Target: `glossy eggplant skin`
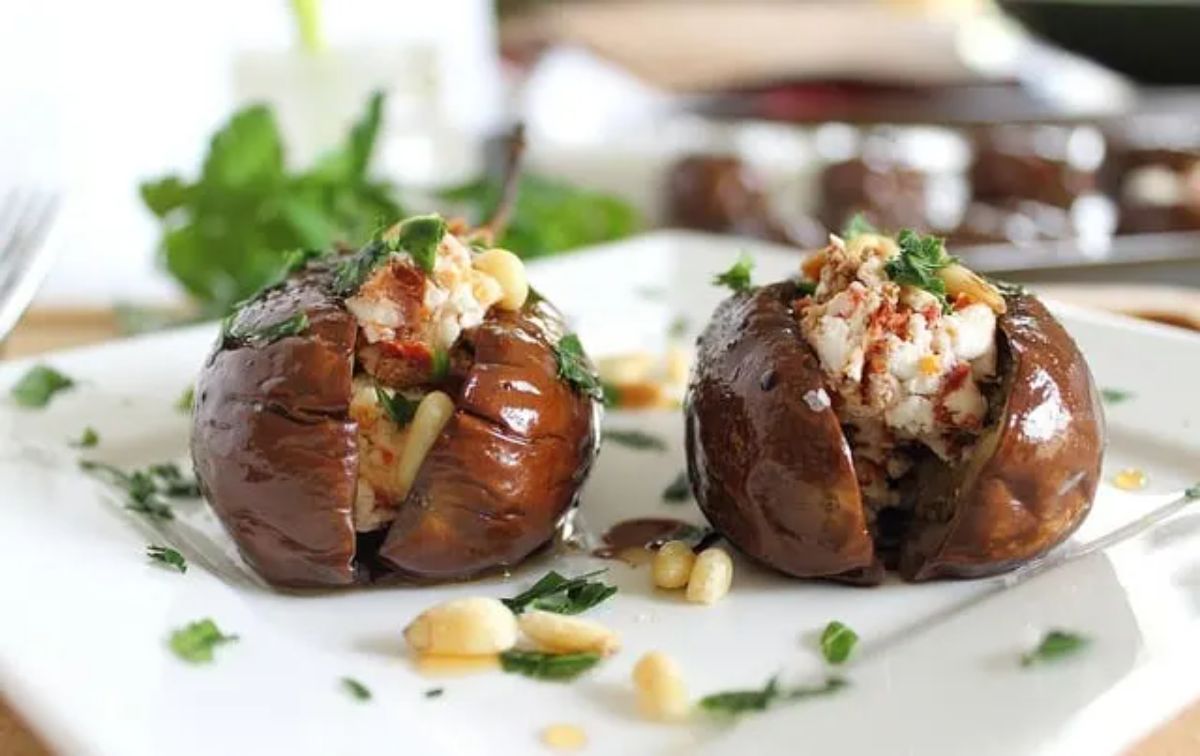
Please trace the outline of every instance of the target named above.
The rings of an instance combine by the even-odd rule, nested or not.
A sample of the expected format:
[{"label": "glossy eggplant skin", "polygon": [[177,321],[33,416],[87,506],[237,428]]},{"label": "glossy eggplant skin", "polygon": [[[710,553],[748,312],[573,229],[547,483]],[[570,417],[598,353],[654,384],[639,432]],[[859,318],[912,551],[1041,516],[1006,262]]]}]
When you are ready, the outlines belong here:
[{"label": "glossy eggplant skin", "polygon": [[[798,296],[792,283],[781,283],[734,295],[720,306],[702,336],[685,406],[689,473],[698,502],[713,526],[746,554],[782,572],[801,577],[824,577],[860,583],[878,582],[883,574],[866,523],[849,449],[833,410],[803,397],[826,387],[822,370],[800,332],[790,303]],[[916,514],[901,543],[900,573],[907,580],[988,575],[1010,569],[1049,550],[1070,535],[1086,516],[1098,482],[1104,435],[1103,416],[1090,372],[1072,339],[1037,300],[1021,293],[1007,298],[1008,311],[998,319],[1001,355],[1000,407],[967,462],[952,466],[930,462],[917,469],[915,488]]]},{"label": "glossy eggplant skin", "polygon": [[814,411],[803,397],[810,392],[824,392],[824,380],[815,356],[802,338],[790,304],[797,295],[794,284],[781,283],[738,294],[721,303],[698,343],[698,352],[685,403],[686,441],[689,475],[698,504],[713,526],[744,553],[778,570],[798,577],[829,577],[845,573],[874,572],[875,557],[849,449],[831,406]]},{"label": "glossy eggplant skin", "polygon": [[429,453],[394,525],[369,553],[357,553],[367,541],[356,536],[352,517],[358,470],[357,425],[349,416],[357,325],[330,289],[331,273],[315,265],[240,309],[233,324],[240,329],[280,322],[302,311],[310,322],[305,332],[260,345],[221,338],[198,377],[191,443],[193,462],[201,489],[248,563],[271,584],[283,587],[337,587],[392,577],[422,580],[456,579],[517,562],[550,540],[592,464],[597,448],[597,403],[558,379],[554,348],[563,328],[557,312],[533,295],[520,312],[492,312],[482,325],[463,336],[474,347],[474,362],[451,383],[457,410]]}]

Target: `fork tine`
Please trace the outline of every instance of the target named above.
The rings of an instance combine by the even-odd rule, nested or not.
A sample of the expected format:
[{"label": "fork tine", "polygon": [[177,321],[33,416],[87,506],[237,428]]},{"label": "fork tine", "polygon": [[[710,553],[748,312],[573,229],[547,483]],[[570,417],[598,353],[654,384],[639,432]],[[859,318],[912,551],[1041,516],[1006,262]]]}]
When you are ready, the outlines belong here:
[{"label": "fork tine", "polygon": [[11,191],[4,208],[19,207],[11,214],[13,218],[12,230],[0,251],[0,339],[6,336],[32,299],[52,262],[50,251],[43,243],[57,210],[58,198],[54,194],[36,193],[22,199],[18,192]]}]

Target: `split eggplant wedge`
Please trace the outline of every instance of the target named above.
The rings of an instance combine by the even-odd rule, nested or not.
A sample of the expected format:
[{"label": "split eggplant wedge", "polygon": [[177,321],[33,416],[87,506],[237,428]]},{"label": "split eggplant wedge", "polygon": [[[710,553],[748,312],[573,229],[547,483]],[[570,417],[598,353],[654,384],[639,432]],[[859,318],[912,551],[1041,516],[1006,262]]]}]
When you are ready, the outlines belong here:
[{"label": "split eggplant wedge", "polygon": [[720,305],[699,340],[697,359],[685,404],[688,471],[699,506],[715,528],[751,558],[790,575],[869,584],[881,581],[887,565],[912,582],[945,577],[978,577],[1003,572],[1047,552],[1070,535],[1086,517],[1099,480],[1105,425],[1096,389],[1085,361],[1069,335],[1037,299],[1027,293],[1006,293],[995,319],[995,376],[986,389],[988,409],[970,445],[949,461],[926,451],[889,485],[906,518],[888,534],[872,514],[854,467],[853,436],[838,413],[840,402],[819,357],[800,331],[798,310],[811,300],[812,284],[804,292],[791,280],[736,293]]}]

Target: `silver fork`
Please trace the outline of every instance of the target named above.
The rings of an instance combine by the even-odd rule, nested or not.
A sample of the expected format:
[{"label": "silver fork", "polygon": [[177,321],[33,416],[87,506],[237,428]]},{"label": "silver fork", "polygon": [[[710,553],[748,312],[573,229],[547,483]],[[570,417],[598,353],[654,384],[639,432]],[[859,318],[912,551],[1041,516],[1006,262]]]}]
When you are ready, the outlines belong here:
[{"label": "silver fork", "polygon": [[10,189],[0,201],[0,343],[8,335],[32,300],[53,261],[50,247],[44,242],[58,207],[58,196],[51,191]]}]

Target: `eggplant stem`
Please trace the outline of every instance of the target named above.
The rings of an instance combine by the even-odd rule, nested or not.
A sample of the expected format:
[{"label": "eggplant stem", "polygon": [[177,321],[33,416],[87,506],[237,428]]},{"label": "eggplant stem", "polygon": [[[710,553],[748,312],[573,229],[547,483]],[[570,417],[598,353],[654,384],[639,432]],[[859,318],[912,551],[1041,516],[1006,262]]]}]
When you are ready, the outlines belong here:
[{"label": "eggplant stem", "polygon": [[496,239],[502,236],[514,212],[520,185],[521,164],[526,144],[523,123],[517,123],[507,141],[501,196],[489,220],[471,233],[470,239],[490,247]]}]

